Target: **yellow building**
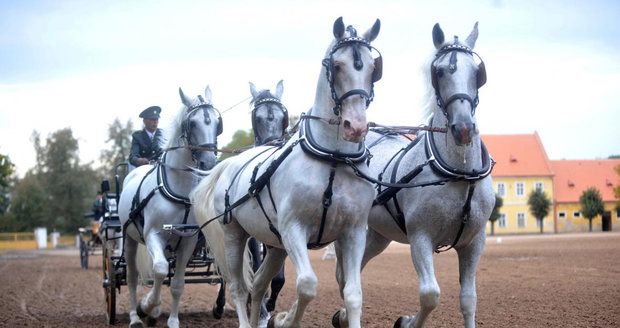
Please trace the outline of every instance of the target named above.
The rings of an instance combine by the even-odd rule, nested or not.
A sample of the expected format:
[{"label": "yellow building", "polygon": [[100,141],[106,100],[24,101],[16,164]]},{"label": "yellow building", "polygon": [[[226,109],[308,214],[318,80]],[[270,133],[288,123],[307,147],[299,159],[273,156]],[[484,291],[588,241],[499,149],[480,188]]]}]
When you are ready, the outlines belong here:
[{"label": "yellow building", "polygon": [[554,219],[557,232],[584,232],[589,230],[589,221],[582,215],[579,200],[583,192],[591,187],[597,188],[604,203],[605,213],[596,217],[592,221],[592,231],[608,231],[620,229],[619,211],[617,207],[618,201],[615,197],[613,191],[614,187],[619,185],[619,177],[615,170],[620,164],[620,159],[609,159],[605,160],[556,160],[549,162],[555,174],[554,179]]},{"label": "yellow building", "polygon": [[[540,233],[539,221],[530,212],[527,202],[529,194],[536,189],[542,189],[547,195],[549,199],[553,200],[554,191],[553,174],[545,151],[538,135],[536,131],[532,134],[498,135],[483,135],[482,139],[496,163],[492,175],[495,192],[503,199],[503,205],[500,209],[501,218],[494,223],[494,234]],[[554,232],[553,213],[551,209],[549,215],[543,219],[543,231],[547,233]],[[487,234],[491,234],[491,221],[487,225]]]}]

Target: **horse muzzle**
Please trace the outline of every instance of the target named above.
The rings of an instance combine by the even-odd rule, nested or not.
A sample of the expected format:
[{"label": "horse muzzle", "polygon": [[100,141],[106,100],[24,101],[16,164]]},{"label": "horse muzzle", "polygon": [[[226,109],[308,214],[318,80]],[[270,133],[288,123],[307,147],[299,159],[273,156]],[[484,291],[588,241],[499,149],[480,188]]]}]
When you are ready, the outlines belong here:
[{"label": "horse muzzle", "polygon": [[460,146],[468,145],[472,142],[472,138],[478,133],[476,128],[476,124],[472,122],[459,122],[451,124],[450,129],[456,144]]}]

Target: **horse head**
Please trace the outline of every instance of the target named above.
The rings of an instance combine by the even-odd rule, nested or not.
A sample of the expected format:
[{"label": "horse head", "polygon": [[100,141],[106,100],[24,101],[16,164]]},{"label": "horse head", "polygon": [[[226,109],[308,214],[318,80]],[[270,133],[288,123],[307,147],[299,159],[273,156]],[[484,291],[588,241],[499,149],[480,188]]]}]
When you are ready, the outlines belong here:
[{"label": "horse head", "polygon": [[431,75],[432,85],[434,89],[438,108],[446,118],[449,131],[457,145],[466,145],[472,143],[472,138],[478,135],[475,117],[475,110],[478,104],[478,89],[486,83],[486,72],[483,60],[473,51],[478,35],[478,23],[475,23],[473,30],[463,43],[455,36],[453,40],[445,40],[443,32],[438,23],[434,25],[432,33],[433,42],[437,50],[435,57],[431,64]]},{"label": "horse head", "polygon": [[373,26],[359,37],[353,26],[345,27],[341,16],[334,22],[333,29],[334,40],[330,46],[323,63],[331,94],[334,115],[338,116],[343,127],[341,136],[344,140],[357,143],[362,141],[368,130],[368,126],[366,118],[366,110],[374,95],[373,84],[380,79],[382,74],[382,60],[380,54],[377,58],[373,58],[373,49],[378,53],[370,43],[377,38],[380,28],[380,22],[378,18]]},{"label": "horse head", "polygon": [[255,145],[262,145],[268,142],[282,138],[289,123],[288,112],[285,106],[281,103],[281,99],[283,91],[283,81],[281,80],[277,83],[275,95],[268,90],[258,90],[252,82],[249,82],[252,98],[251,105],[253,105],[252,116],[252,123],[255,139]]},{"label": "horse head", "polygon": [[212,94],[209,86],[206,86],[204,98],[200,94],[194,99],[188,98],[179,87],[179,92],[181,100],[185,107],[184,116],[181,121],[181,127],[182,131],[181,136],[185,141],[186,146],[191,150],[192,159],[199,170],[208,170],[215,166],[217,153],[217,136],[221,134],[223,129],[221,115],[213,106],[211,98]]}]

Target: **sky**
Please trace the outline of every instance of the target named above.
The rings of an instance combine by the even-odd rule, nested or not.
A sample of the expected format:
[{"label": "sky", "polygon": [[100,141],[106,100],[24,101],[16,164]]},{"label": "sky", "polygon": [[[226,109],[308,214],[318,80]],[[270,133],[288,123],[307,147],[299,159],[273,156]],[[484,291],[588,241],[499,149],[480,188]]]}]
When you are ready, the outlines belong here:
[{"label": "sky", "polygon": [[202,95],[207,84],[212,89],[214,106],[223,111],[224,132],[219,138],[220,146],[228,143],[236,129],[251,129],[248,81],[274,92],[278,80],[284,80],[283,102],[292,116],[306,112],[313,102],[323,56],[333,38],[333,21],[340,16],[360,32],[369,29],[377,18],[381,20],[381,30],[373,45],[383,54],[383,77],[375,86],[375,100],[368,110],[368,120],[383,124],[414,125],[425,123],[422,116],[424,64],[434,50],[431,33],[434,24],[439,23],[447,38],[457,34],[463,40],[471,31],[475,22],[479,22],[479,36],[475,49],[485,62],[488,78],[487,84],[480,89],[480,103],[476,113],[480,134],[509,134],[538,133],[550,159],[595,159],[620,154],[620,45],[620,2],[613,0],[518,0],[473,0],[451,1],[396,0],[240,1],[235,0],[153,1],[0,0],[0,154],[8,155],[21,176],[34,165],[36,156],[30,135],[36,130],[45,138],[54,131],[69,127],[79,142],[81,162],[97,166],[100,151],[110,146],[106,143],[108,126],[117,118],[123,122],[132,121],[136,129],[143,127],[138,115],[147,106],[158,105],[163,108],[160,127],[165,128],[181,107],[179,87],[189,96]]}]

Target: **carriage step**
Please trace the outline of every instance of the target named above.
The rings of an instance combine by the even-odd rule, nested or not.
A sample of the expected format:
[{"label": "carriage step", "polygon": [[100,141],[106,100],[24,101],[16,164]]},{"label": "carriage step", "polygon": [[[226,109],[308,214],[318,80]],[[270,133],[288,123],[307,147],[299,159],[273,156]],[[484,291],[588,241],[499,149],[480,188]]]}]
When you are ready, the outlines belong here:
[{"label": "carriage step", "polygon": [[199,229],[200,228],[198,225],[194,224],[164,224],[162,228],[163,228],[164,231],[168,231],[168,232],[177,236],[185,237],[189,237],[195,235]]}]

